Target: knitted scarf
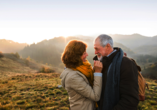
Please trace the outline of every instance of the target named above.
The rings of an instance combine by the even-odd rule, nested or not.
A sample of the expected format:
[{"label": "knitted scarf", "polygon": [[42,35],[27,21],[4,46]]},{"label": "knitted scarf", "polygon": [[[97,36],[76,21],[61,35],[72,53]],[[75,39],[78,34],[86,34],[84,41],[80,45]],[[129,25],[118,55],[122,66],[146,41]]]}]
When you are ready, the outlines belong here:
[{"label": "knitted scarf", "polygon": [[88,61],[87,59],[84,63],[83,61],[83,65],[81,65],[75,68],[71,68],[74,70],[80,71],[81,73],[85,75],[89,82],[92,87],[93,87],[94,78],[93,71],[93,70],[91,65]]},{"label": "knitted scarf", "polygon": [[111,64],[110,65],[108,69],[107,75],[107,79],[104,94],[103,101],[104,99],[103,104],[103,105],[102,109],[105,110],[112,110],[114,106],[118,103],[119,99],[119,91],[120,75],[120,69],[123,56],[123,51],[119,48],[120,50],[114,57]]}]

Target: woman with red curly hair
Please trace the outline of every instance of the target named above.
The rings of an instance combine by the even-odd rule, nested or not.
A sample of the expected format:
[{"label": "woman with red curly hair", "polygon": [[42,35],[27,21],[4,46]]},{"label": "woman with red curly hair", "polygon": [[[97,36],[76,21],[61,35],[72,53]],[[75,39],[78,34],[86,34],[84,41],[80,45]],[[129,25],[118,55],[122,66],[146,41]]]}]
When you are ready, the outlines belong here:
[{"label": "woman with red curly hair", "polygon": [[102,72],[101,74],[102,67],[102,63],[99,61],[94,61],[94,70],[93,70],[91,65],[86,58],[88,55],[86,51],[87,45],[87,44],[81,41],[77,40],[73,40],[69,42],[65,48],[61,58],[66,67],[64,71],[62,72],[60,76],[62,84],[62,85],[67,91],[69,96],[70,108],[72,110],[93,110],[96,108],[95,105],[95,101],[98,101],[100,99],[102,82]]}]

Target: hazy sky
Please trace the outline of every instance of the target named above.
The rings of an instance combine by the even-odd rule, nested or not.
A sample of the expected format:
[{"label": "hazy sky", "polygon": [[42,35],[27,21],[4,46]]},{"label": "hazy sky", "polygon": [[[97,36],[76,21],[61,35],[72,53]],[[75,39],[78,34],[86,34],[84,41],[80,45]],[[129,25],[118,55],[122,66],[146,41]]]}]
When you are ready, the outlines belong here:
[{"label": "hazy sky", "polygon": [[76,0],[19,0],[0,0],[0,39],[7,39],[22,43],[23,42],[29,43],[38,42],[45,39],[50,39],[54,37],[62,36],[83,35],[98,35],[102,33],[107,34],[130,34],[139,33],[139,34],[151,37],[157,35],[157,0]]}]

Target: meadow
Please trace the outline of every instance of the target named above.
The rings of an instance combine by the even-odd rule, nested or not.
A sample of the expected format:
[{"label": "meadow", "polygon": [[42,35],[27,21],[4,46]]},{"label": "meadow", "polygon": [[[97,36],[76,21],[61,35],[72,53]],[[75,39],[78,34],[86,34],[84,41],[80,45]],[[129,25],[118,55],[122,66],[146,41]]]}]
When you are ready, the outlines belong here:
[{"label": "meadow", "polygon": [[36,62],[31,59],[27,59],[19,58],[18,55],[11,53],[13,54],[4,54],[0,59],[0,110],[58,110],[56,109],[63,110],[67,110],[69,109],[69,105],[68,96],[66,90],[62,88],[58,88],[57,86],[61,84],[60,83],[59,74],[61,70],[58,68],[53,67],[48,65],[49,64],[41,64]]},{"label": "meadow", "polygon": [[150,89],[146,89],[145,94],[145,101],[140,101],[140,102],[138,106],[138,110],[157,110],[157,80],[147,79],[146,80],[147,84],[148,82],[149,88]]},{"label": "meadow", "polygon": [[[67,91],[63,88],[58,88],[58,85],[60,85],[59,73],[30,73],[28,74],[18,75],[3,79],[0,80],[0,110],[68,110],[69,108],[69,104]],[[155,80],[146,79],[149,85],[149,90],[146,89],[146,100],[142,102],[141,100],[138,106],[138,110],[157,110],[157,81]]]},{"label": "meadow", "polygon": [[69,108],[68,96],[66,90],[62,88],[59,88],[56,86],[60,84],[59,74],[55,73],[30,73],[28,74],[12,76],[10,78],[2,79],[0,81],[0,110],[59,110],[68,110]]}]

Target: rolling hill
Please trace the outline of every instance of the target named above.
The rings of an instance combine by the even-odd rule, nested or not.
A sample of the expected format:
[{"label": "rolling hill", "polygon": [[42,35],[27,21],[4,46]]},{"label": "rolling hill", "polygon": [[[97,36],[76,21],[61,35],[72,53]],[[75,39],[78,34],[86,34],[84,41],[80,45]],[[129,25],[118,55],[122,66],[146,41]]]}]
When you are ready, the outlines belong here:
[{"label": "rolling hill", "polygon": [[[92,64],[93,62],[93,60],[92,60],[95,55],[94,53],[93,42],[94,39],[89,38],[83,39],[76,37],[70,37],[66,38],[62,37],[57,37],[49,40],[45,40],[40,42],[36,44],[32,44],[28,46],[27,46],[22,50],[18,53],[24,58],[27,58],[29,56],[33,59],[37,61],[38,62],[45,63],[43,64],[47,63],[57,67],[63,65],[61,61],[61,55],[66,45],[69,41],[74,39],[81,40],[87,43],[88,45],[87,51],[89,56],[87,58]],[[134,54],[134,52],[130,50],[130,49],[119,43],[115,43],[114,46],[119,47],[120,47],[130,56]]]},{"label": "rolling hill", "polygon": [[157,80],[157,62],[155,63],[153,63],[146,67],[142,70],[142,74],[143,76],[148,78],[155,79]]},{"label": "rolling hill", "polygon": [[136,48],[141,47],[139,46],[150,45],[156,45],[157,40],[157,36],[151,37],[143,36],[139,34],[125,35],[116,34],[114,35],[110,35],[113,39],[116,43],[117,42],[121,43],[127,47],[133,50]]},{"label": "rolling hill", "polygon": [[[157,44],[153,44],[155,45],[145,45],[135,48],[134,51],[135,52],[138,54],[148,55],[157,56]],[[157,41],[157,40],[156,39],[156,41]]]},{"label": "rolling hill", "polygon": [[12,53],[17,52],[21,50],[26,46],[29,45],[25,43],[21,43],[15,42],[10,40],[0,39],[0,51],[4,53]]},{"label": "rolling hill", "polygon": [[[157,36],[152,37],[144,36],[139,34],[125,35],[117,34],[113,34],[115,35],[110,35],[113,39],[113,41],[123,45],[127,48],[128,48],[127,50],[129,50],[136,54],[146,54],[155,56],[157,53],[156,54],[157,43],[156,45],[157,40]],[[93,44],[93,39],[98,36],[89,36],[78,35],[74,36],[70,36],[66,38],[62,37],[56,37],[49,40],[45,40],[37,43],[39,46],[39,44],[48,45],[55,45],[57,49],[62,52],[65,46],[69,40],[76,39],[82,40],[86,42],[89,46],[88,47],[90,48],[91,46],[91,49],[89,49],[88,50],[91,50],[92,48]],[[20,51],[25,47],[29,47],[29,45],[27,46],[27,44],[23,44],[15,42],[14,42],[10,40],[1,39],[0,42],[0,51],[4,52],[5,53],[19,52]],[[93,51],[92,53],[89,51],[92,56],[94,53]],[[130,52],[128,52],[131,57]],[[23,53],[24,57],[27,57],[24,55]],[[46,60],[44,63],[47,62]],[[125,50],[126,52],[126,49],[124,49]],[[39,59],[38,57],[37,59]]]},{"label": "rolling hill", "polygon": [[50,70],[53,71],[51,70],[55,71],[54,70],[57,72],[60,72],[61,70],[57,68],[52,67],[52,66],[39,63],[38,63],[33,60],[29,58],[25,59],[26,58],[20,58],[20,57],[17,52],[16,54],[11,53],[13,54],[5,53],[0,53],[0,77],[1,75],[0,79],[1,79],[5,78],[9,76],[13,76],[19,74],[19,75],[22,74],[20,75],[24,74],[31,73],[46,72],[46,70],[43,71],[43,69],[46,69],[50,71]]}]

